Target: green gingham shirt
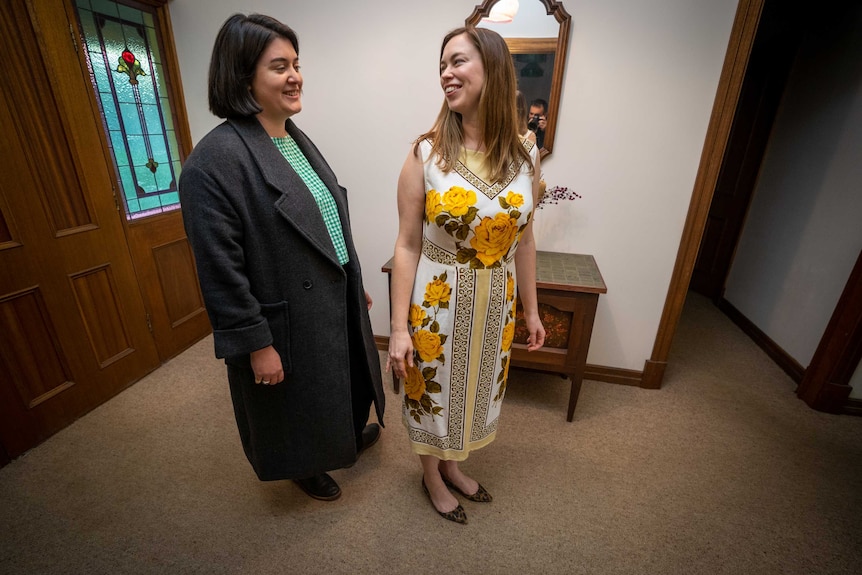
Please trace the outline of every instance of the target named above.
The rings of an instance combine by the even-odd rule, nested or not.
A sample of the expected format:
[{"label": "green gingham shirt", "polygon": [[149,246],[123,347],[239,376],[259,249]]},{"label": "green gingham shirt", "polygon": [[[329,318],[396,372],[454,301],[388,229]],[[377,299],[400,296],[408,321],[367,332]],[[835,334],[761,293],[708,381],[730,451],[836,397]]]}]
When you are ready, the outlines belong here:
[{"label": "green gingham shirt", "polygon": [[330,192],[318,175],[310,165],[307,159],[292,137],[289,135],[285,137],[273,137],[272,139],[278,149],[307,186],[315,200],[320,210],[336,251],[339,262],[343,265],[350,261],[344,240],[342,227],[336,204]]}]

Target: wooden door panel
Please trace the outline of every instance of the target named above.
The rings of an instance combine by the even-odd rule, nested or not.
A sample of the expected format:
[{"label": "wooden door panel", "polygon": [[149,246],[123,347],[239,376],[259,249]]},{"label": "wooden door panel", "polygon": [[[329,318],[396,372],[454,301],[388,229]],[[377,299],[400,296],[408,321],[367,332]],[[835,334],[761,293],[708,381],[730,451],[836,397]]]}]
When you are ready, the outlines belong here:
[{"label": "wooden door panel", "polygon": [[140,287],[145,299],[160,358],[164,361],[183,351],[210,331],[210,325],[201,294],[192,253],[182,224],[181,213],[177,211],[152,217],[139,222],[130,223],[128,227],[130,248],[137,272]]},{"label": "wooden door panel", "polygon": [[[54,88],[61,80],[68,83],[75,74],[50,72],[51,59],[57,56],[50,51],[50,46],[40,45],[23,3],[17,0],[4,7],[7,20],[12,27],[4,27],[4,51],[8,58],[4,57],[4,73],[8,82],[6,97],[9,104],[19,110],[38,113],[17,114],[12,118],[19,140],[18,144],[29,160],[38,158],[37,169],[33,171],[34,185],[28,190],[39,197],[47,218],[47,222],[55,237],[65,235],[81,229],[90,229],[95,225],[93,218],[94,210],[86,192],[82,188],[78,165],[68,138],[74,127],[70,126],[63,115],[65,111]],[[14,26],[15,20],[24,25]]]},{"label": "wooden door panel", "polygon": [[135,351],[134,350],[122,311],[122,304],[119,300],[118,291],[111,266],[103,265],[93,269],[84,271],[70,276],[78,312],[83,320],[88,340],[96,360],[102,369]]},{"label": "wooden door panel", "polygon": [[154,246],[152,250],[153,258],[157,268],[159,281],[166,309],[166,315],[172,328],[177,328],[205,311],[196,275],[194,271],[194,261],[187,238],[181,238],[160,246]]},{"label": "wooden door panel", "polygon": [[29,409],[33,408],[72,385],[71,371],[64,360],[61,346],[38,286],[12,294],[8,294],[0,298],[0,328],[7,338],[5,345],[0,346],[0,368],[8,375],[22,405]]}]

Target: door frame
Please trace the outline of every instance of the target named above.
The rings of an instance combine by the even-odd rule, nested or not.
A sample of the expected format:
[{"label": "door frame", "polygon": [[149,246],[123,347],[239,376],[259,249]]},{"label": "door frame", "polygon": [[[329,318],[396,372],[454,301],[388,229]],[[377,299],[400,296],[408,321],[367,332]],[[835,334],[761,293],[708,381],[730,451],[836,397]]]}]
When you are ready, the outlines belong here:
[{"label": "door frame", "polygon": [[763,9],[765,0],[740,0],[738,5],[709,123],[691,200],[685,222],[677,255],[651,356],[646,360],[641,381],[641,388],[660,389],[664,375],[670,350],[683,308],[691,278],[729,138],[745,75]]}]

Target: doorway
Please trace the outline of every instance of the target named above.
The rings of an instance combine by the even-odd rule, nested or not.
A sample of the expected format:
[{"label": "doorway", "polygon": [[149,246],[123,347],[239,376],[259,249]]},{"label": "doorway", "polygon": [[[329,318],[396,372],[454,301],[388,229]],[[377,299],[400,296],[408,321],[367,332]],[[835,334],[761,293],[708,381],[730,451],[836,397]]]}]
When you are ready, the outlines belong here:
[{"label": "doorway", "polygon": [[757,182],[760,168],[787,80],[804,33],[804,27],[801,12],[790,3],[767,0],[763,8],[746,68],[731,128],[694,267],[689,288],[716,301],[723,297],[725,284]]},{"label": "doorway", "polygon": [[[849,3],[839,3],[803,13],[797,2],[783,3],[772,0],[743,2],[739,6],[730,43],[681,245],[653,354],[645,367],[644,387],[659,387],[678,317],[688,289],[699,291],[714,300],[799,383],[807,371],[785,352],[768,338],[724,300],[725,285],[760,172],[767,141],[772,136],[772,125],[790,72],[804,39],[807,47],[826,45],[832,34],[805,41],[806,35],[815,30],[821,35],[832,22],[845,29],[843,20],[858,21],[860,9]],[[859,313],[839,306],[834,313]],[[769,254],[761,254],[760,262],[769,262]],[[751,242],[743,253],[747,255],[751,247]]]}]

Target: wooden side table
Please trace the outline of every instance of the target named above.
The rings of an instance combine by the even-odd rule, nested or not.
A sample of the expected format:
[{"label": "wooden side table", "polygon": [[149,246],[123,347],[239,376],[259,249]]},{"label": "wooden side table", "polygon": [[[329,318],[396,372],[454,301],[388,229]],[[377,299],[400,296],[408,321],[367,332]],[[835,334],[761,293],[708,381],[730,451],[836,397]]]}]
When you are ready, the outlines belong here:
[{"label": "wooden side table", "polygon": [[[546,340],[543,349],[532,352],[526,350],[527,331],[523,321],[521,306],[519,301],[511,366],[560,374],[571,379],[571,388],[566,421],[572,421],[581,388],[599,295],[608,291],[593,256],[587,255],[537,251],[537,293],[540,313],[546,332]],[[392,258],[383,265],[382,270],[391,276],[392,263]],[[393,376],[393,383],[396,393],[399,388],[399,381]]]}]

